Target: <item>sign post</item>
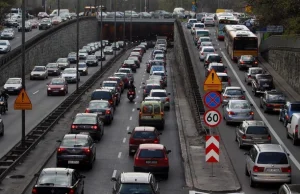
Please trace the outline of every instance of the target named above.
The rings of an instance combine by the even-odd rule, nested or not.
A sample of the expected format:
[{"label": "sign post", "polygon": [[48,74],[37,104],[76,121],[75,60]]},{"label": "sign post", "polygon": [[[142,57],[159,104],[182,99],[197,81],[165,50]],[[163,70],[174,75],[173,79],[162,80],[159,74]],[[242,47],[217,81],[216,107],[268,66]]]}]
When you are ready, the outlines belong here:
[{"label": "sign post", "polygon": [[[210,129],[219,125],[222,119],[222,115],[221,114],[217,109],[221,104],[222,103],[222,99],[220,93],[222,90],[222,83],[218,76],[217,75],[214,69],[212,69],[204,82],[204,91],[208,92],[204,95],[204,105],[209,109],[205,112],[204,117],[204,122],[209,128]],[[206,135],[206,162],[212,164],[212,177],[214,176],[213,171],[213,164],[219,162],[219,136],[215,135],[213,135],[211,129],[210,131],[210,135]]]}]

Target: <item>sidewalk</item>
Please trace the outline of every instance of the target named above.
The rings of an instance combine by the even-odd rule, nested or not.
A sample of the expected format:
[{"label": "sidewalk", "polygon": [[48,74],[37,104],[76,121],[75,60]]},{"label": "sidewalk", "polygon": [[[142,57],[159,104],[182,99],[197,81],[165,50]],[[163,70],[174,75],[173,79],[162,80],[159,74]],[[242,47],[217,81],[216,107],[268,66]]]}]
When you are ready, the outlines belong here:
[{"label": "sidewalk", "polygon": [[205,163],[205,140],[203,136],[200,136],[196,129],[189,104],[182,86],[182,81],[177,70],[176,71],[175,63],[170,63],[175,65],[170,69],[173,82],[173,90],[175,98],[175,105],[179,136],[185,173],[186,185],[191,189],[207,192],[213,191],[216,192],[220,191],[227,192],[233,192],[240,191],[241,187],[236,175],[230,162],[222,142],[220,142],[220,162],[213,165],[213,172],[212,169],[212,164]]}]

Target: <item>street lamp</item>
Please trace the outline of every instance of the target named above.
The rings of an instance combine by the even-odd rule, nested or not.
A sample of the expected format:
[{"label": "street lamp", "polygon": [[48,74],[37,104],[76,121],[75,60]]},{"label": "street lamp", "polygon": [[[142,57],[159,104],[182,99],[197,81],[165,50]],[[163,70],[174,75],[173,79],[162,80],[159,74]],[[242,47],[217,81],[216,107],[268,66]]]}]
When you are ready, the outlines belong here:
[{"label": "street lamp", "polygon": [[115,15],[114,18],[114,44],[115,48],[114,52],[114,56],[116,56],[116,12],[117,8],[116,4],[116,0],[114,2]]},{"label": "street lamp", "polygon": [[123,42],[124,42],[123,46],[124,50],[126,45],[125,38],[125,30],[126,26],[125,21],[125,7],[123,2],[124,11],[124,15],[123,16],[124,20],[123,23]]},{"label": "street lamp", "polygon": [[76,50],[77,48],[76,56],[77,60],[76,58],[76,77],[77,81],[76,82],[76,93],[78,92],[79,86],[79,80],[78,82],[79,78],[78,80],[79,74],[79,7],[80,5],[79,0],[77,0],[77,10],[76,8],[77,16],[77,31],[76,35],[77,41]]},{"label": "street lamp", "polygon": [[131,7],[131,11],[130,22],[130,45],[132,42],[132,9],[133,7],[132,0],[130,2]]},{"label": "street lamp", "polygon": [[101,71],[102,71],[103,61],[102,63],[103,55],[102,57],[103,49],[103,36],[102,38],[103,34],[102,33],[103,29],[102,14],[103,10],[102,9],[102,0],[100,2],[101,6],[100,4],[100,8],[101,14],[100,12],[101,17],[100,15],[101,19],[101,21],[100,34],[101,48],[101,56],[100,54],[101,58],[101,62],[100,60],[101,67]]}]

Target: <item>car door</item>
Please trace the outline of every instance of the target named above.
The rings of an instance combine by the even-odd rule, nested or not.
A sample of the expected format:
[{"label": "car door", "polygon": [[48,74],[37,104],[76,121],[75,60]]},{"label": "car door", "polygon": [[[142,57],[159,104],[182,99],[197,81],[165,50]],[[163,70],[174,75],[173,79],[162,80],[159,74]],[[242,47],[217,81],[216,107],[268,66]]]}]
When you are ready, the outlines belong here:
[{"label": "car door", "polygon": [[267,93],[264,93],[261,97],[260,101],[262,106],[265,106],[266,105],[267,97]]},{"label": "car door", "polygon": [[72,183],[73,187],[76,191],[76,194],[81,194],[83,189],[83,182],[82,178],[81,178],[79,173],[75,170],[72,175]]},{"label": "car door", "polygon": [[236,134],[239,141],[240,141],[242,135],[244,135],[245,131],[244,127],[241,125],[237,127],[236,130]]},{"label": "car door", "polygon": [[289,134],[293,134],[293,132],[291,122],[293,118],[293,114],[289,119],[289,123],[287,125],[287,131]]},{"label": "car door", "polygon": [[151,181],[151,186],[154,194],[159,194],[160,192],[160,190],[157,182],[154,176],[152,176]]}]

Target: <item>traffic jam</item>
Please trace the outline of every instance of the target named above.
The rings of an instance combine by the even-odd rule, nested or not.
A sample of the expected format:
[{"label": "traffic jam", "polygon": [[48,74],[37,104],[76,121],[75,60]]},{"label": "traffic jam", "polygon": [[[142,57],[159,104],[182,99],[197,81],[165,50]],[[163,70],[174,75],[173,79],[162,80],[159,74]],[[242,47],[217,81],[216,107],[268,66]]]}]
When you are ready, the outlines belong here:
[{"label": "traffic jam", "polygon": [[[256,192],[269,185],[292,184],[295,170],[299,168],[298,164],[299,159],[294,147],[299,143],[300,105],[299,101],[290,101],[285,94],[275,87],[273,76],[267,72],[258,60],[258,38],[244,23],[240,23],[237,17],[231,13],[224,13],[204,14],[197,19],[190,19],[183,26],[186,40],[190,46],[199,70],[200,82],[199,87],[204,89],[203,102],[207,108],[204,117],[204,123],[211,128],[218,127],[219,135],[213,136],[215,140],[222,139],[227,149],[238,177],[246,191]],[[206,160],[208,162],[221,162],[216,154]]]},{"label": "traffic jam", "polygon": [[[165,128],[165,116],[170,109],[170,93],[167,92],[167,72],[166,68],[167,42],[165,38],[157,39],[154,49],[149,49],[148,42],[142,42],[134,48],[128,57],[122,64],[118,71],[104,79],[98,88],[92,91],[89,102],[84,112],[76,114],[70,127],[70,132],[61,139],[57,141],[59,145],[56,151],[56,166],[43,169],[40,173],[36,175],[37,179],[35,184],[32,190],[32,194],[61,193],[84,193],[84,181],[87,177],[81,174],[81,169],[90,170],[94,168],[95,161],[97,158],[96,150],[101,141],[105,136],[105,129],[107,125],[111,125],[114,121],[114,116],[120,103],[128,103],[137,108],[135,113],[138,120],[138,125],[129,130],[128,127],[128,156],[133,158],[132,168],[132,172],[113,173],[111,179],[114,182],[113,193],[144,193],[146,194],[159,193],[160,189],[158,185],[157,176],[164,180],[168,180],[169,170],[169,159],[168,155],[172,152],[164,144],[161,140],[162,133]],[[53,78],[50,84],[58,86],[63,95],[68,93],[62,86],[68,82],[77,81],[80,79],[73,76],[67,76],[63,78]],[[136,74],[146,73],[150,75],[146,81],[138,88],[134,85]],[[85,59],[91,59],[93,55],[88,55],[87,50],[85,53]],[[65,68],[64,71],[69,70],[69,63],[63,63]],[[151,52],[149,59],[142,56],[147,52]],[[59,69],[59,64],[55,63],[47,66],[55,67]],[[142,101],[136,107],[139,94]],[[121,99],[122,94],[126,97]],[[142,61],[147,61],[143,65]]]}]

